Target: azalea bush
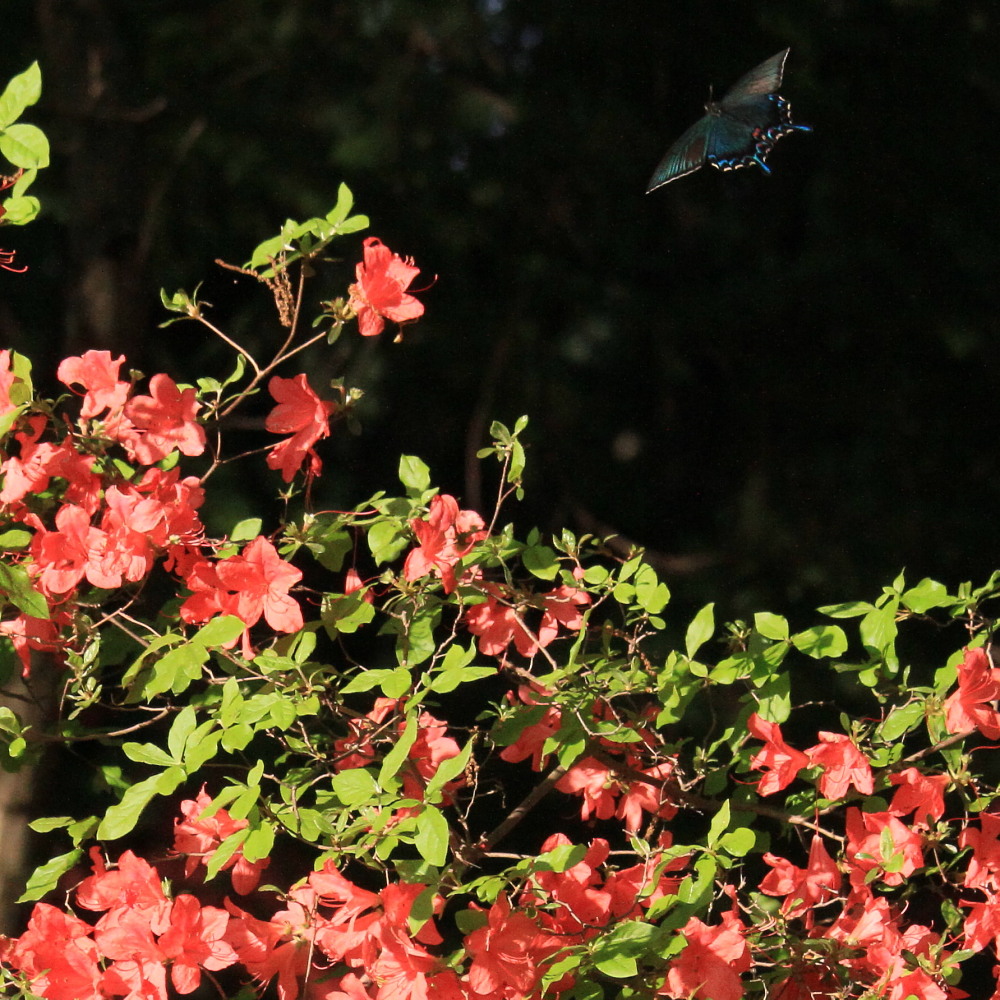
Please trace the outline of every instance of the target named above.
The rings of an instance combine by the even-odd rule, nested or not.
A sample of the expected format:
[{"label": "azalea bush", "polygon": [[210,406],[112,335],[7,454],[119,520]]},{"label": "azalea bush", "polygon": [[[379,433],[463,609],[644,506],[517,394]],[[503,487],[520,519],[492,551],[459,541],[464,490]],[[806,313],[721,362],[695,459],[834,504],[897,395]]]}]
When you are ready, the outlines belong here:
[{"label": "azalea bush", "polygon": [[[298,364],[340,337],[396,338],[423,314],[415,264],[370,235],[345,186],[327,216],[288,224],[237,268],[275,301],[274,353],[260,359],[219,326],[195,293],[164,294],[167,322],[200,323],[233,358],[231,369],[185,386],[163,372],[143,378],[105,350],[64,359],[55,373],[66,391],[56,400],[35,393],[29,359],[0,351],[3,634],[5,671],[32,684],[43,660],[59,672],[59,705],[42,727],[26,728],[14,710],[0,709],[3,767],[28,768],[55,744],[90,747],[79,812],[34,819],[50,858],[29,877],[22,900],[33,905],[24,931],[0,942],[4,995],[72,1000],[200,995],[358,1000],[662,997],[734,1000],[741,997],[954,998],[993,991],[1000,930],[1000,803],[987,749],[1000,735],[1000,672],[991,653],[988,612],[1000,593],[1000,574],[978,588],[896,580],[875,598],[821,608],[816,623],[796,628],[776,612],[721,623],[710,603],[691,618],[670,612],[671,591],[642,556],[588,535],[518,533],[510,522],[523,488],[529,421],[495,425],[479,457],[494,470],[497,500],[490,511],[466,510],[415,455],[399,459],[399,482],[343,511],[322,508],[323,440],[365,405],[358,387],[313,385]],[[285,519],[248,518],[215,537],[204,528],[221,464],[235,462],[285,495]],[[270,397],[267,454],[229,451],[228,417],[265,391]],[[336,240],[337,257],[354,261],[337,300],[313,301],[309,281]]]}]

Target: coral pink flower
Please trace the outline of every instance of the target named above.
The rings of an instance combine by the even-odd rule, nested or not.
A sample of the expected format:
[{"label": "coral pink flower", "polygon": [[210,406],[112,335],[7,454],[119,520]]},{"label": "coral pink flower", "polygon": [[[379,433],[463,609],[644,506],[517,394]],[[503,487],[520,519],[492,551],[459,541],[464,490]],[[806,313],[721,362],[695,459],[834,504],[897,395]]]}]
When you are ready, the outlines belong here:
[{"label": "coral pink flower", "polygon": [[274,446],[266,457],[267,467],[281,471],[283,480],[289,483],[308,458],[307,475],[316,477],[322,469],[322,462],[314,448],[315,443],[329,435],[329,418],[338,405],[334,402],[320,399],[309,385],[305,373],[292,378],[273,377],[268,384],[268,390],[278,404],[268,415],[264,427],[271,433],[293,435]]},{"label": "coral pink flower", "polygon": [[386,318],[400,325],[418,319],[424,312],[424,305],[406,291],[419,270],[409,258],[405,260],[393,253],[375,236],[364,240],[364,261],[356,267],[357,283],[350,285],[350,305],[357,315],[360,333],[364,336],[375,336],[383,331]]},{"label": "coral pink flower", "polygon": [[121,437],[122,442],[131,455],[142,464],[151,465],[177,450],[188,456],[198,456],[204,451],[206,440],[204,428],[196,422],[198,404],[195,389],[191,387],[181,390],[169,376],[161,373],[150,378],[150,396],[134,396],[125,406],[125,415],[133,426],[123,430]]}]

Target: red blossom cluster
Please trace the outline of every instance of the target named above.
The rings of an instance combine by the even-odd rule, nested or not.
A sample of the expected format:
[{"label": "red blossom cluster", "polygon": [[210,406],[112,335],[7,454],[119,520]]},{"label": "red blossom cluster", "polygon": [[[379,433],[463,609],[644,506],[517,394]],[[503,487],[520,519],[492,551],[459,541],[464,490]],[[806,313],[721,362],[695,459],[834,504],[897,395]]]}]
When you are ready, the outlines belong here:
[{"label": "red blossom cluster", "polygon": [[[810,938],[837,943],[835,962],[803,963],[777,994],[785,1000],[828,994],[832,987],[831,968],[841,967],[856,981],[867,983],[877,996],[899,999],[944,1000],[968,995],[943,981],[953,954],[963,948],[975,953],[988,946],[1000,950],[1000,817],[988,812],[960,829],[958,847],[970,849],[964,860],[963,893],[956,901],[969,912],[951,947],[944,948],[939,931],[907,920],[905,907],[873,892],[873,885],[900,886],[927,864],[926,854],[940,835],[933,829],[945,812],[944,794],[951,780],[947,774],[926,774],[911,765],[888,776],[895,792],[886,810],[868,812],[852,806],[845,811],[845,847],[836,863],[818,834],[812,839],[807,868],[800,868],[770,851],[762,856],[772,870],[761,882],[760,891],[782,899],[782,918],[802,920]],[[865,796],[874,792],[874,776],[870,762],[847,736],[820,732],[821,743],[802,752],[787,745],[779,727],[754,714],[747,723],[749,732],[766,743],[750,764],[766,772],[757,789],[765,796],[787,787],[804,769],[819,768],[818,788],[825,799],[842,799],[852,787]],[[958,668],[958,687],[945,703],[945,728],[956,733],[978,732],[995,739],[1000,718],[990,704],[1000,697],[1000,671],[992,666],[984,648],[968,649]]]},{"label": "red blossom cluster", "polygon": [[[402,704],[399,699],[379,697],[370,711],[363,716],[350,720],[350,734],[333,742],[337,757],[334,762],[337,772],[361,768],[377,760],[380,751],[375,744],[391,747],[399,738],[406,723],[401,711]],[[424,790],[443,762],[459,755],[460,748],[457,742],[447,734],[447,724],[425,711],[417,716],[418,730],[399,773],[405,798],[420,801],[425,799]],[[464,776],[445,784],[442,790],[442,800],[445,805],[451,804],[453,792],[465,785]],[[394,813],[393,822],[418,813],[418,807],[406,807]]]},{"label": "red blossom cluster", "polygon": [[[638,740],[625,745],[603,737],[594,740],[593,747],[600,752],[600,759],[592,755],[582,755],[555,784],[558,791],[582,797],[581,820],[616,818],[622,821],[626,832],[634,833],[640,829],[645,816],[667,820],[676,815],[677,807],[671,796],[676,792],[674,777],[676,758],[657,748],[653,733],[641,726],[633,725],[629,730]],[[518,699],[526,705],[549,704],[542,718],[522,729],[515,740],[501,751],[501,758],[513,763],[531,757],[534,770],[541,771],[550,756],[543,750],[546,743],[561,727],[562,710],[551,702],[551,695],[540,688],[534,690],[522,685],[518,691]],[[598,699],[592,704],[591,713],[595,720],[613,718],[613,711],[606,701]]]},{"label": "red blossom cluster", "polygon": [[[580,609],[591,603],[587,591],[562,584],[545,593],[519,595],[507,584],[480,581],[478,570],[468,569],[460,579],[456,579],[456,567],[488,533],[480,514],[470,510],[461,510],[455,498],[446,494],[433,496],[426,518],[411,520],[410,525],[419,544],[408,553],[403,568],[404,579],[413,582],[429,575],[440,577],[445,594],[453,592],[460,583],[479,590],[487,598],[484,602],[471,607],[465,612],[463,620],[469,631],[479,638],[478,647],[486,656],[503,657],[512,642],[519,655],[530,657],[552,643],[561,629],[578,633],[585,621]],[[541,612],[537,628],[527,620],[529,612],[536,609]]]},{"label": "red blossom cluster", "polygon": [[[0,509],[6,518],[32,529],[32,539],[21,563],[51,611],[48,620],[23,613],[0,624],[0,630],[11,638],[27,673],[32,649],[56,650],[58,634],[71,614],[81,584],[111,590],[146,579],[158,562],[175,574],[192,593],[182,606],[181,617],[189,623],[202,623],[218,615],[234,615],[244,622],[243,652],[250,656],[249,629],[263,617],[276,632],[292,632],[302,627],[301,610],[289,591],[301,578],[301,572],[280,558],[273,544],[263,536],[253,539],[241,553],[218,558],[219,543],[208,541],[197,512],[205,497],[199,478],[157,468],[156,463],[178,451],[189,456],[201,455],[207,443],[194,388],[180,388],[168,375],[156,374],[150,380],[150,395],[135,394],[133,384],[118,378],[125,357],[112,358],[108,351],[93,351],[62,361],[57,376],[81,396],[79,427],[59,440],[46,440],[49,419],[43,414],[27,414],[11,435],[17,448],[0,461]],[[272,412],[273,430],[295,432],[272,450],[268,461],[287,472],[310,460],[313,472],[319,467],[311,446],[323,433],[333,404],[321,403],[301,377],[271,380],[280,405]],[[10,396],[16,378],[10,367],[10,351],[0,351],[0,414],[16,414],[21,408]],[[56,479],[61,481],[57,507],[40,499]],[[126,476],[115,449],[120,447],[135,469]]]},{"label": "red blossom cluster", "polygon": [[[168,997],[167,976],[178,993],[192,993],[200,984],[203,970],[216,971],[229,967],[239,959],[231,942],[230,913],[217,907],[204,906],[190,893],[168,898],[158,869],[127,850],[110,869],[105,863],[99,848],[91,849],[92,873],[75,887],[76,906],[101,915],[93,924],[42,902],[36,905],[24,935],[0,942],[0,957],[6,965],[20,973],[36,995],[59,1000],[124,997],[134,1000]],[[189,814],[198,807],[192,802],[184,804]],[[184,835],[178,835],[178,849],[185,844]]]},{"label": "red blossom cluster", "polygon": [[[424,1000],[441,997],[457,1000],[507,1000],[536,995],[543,975],[557,953],[595,937],[605,927],[640,914],[662,896],[676,891],[679,879],[666,873],[685,861],[662,864],[656,856],[637,866],[601,874],[610,851],[606,841],[594,840],[581,861],[562,873],[538,872],[520,894],[515,909],[504,894],[486,909],[473,905],[468,915],[477,926],[463,938],[464,961],[457,967],[434,949],[444,942],[434,922],[445,901],[422,883],[395,883],[373,892],[350,882],[330,860],[285,895],[283,907],[264,920],[225,900],[225,908],[202,906],[192,894],[167,895],[159,870],[128,850],[110,867],[96,847],[91,850],[92,872],[74,888],[76,906],[99,916],[93,924],[42,902],[36,905],[24,935],[0,941],[0,960],[23,976],[35,994],[54,1000],[167,1000],[169,982],[178,994],[197,990],[203,974],[234,967],[262,987],[275,980],[280,1000]],[[186,856],[185,875],[210,861],[221,841],[243,826],[221,809],[208,818],[200,817],[212,800],[203,792],[182,804],[183,819],[175,824],[174,852]],[[223,867],[232,869],[234,888],[244,893],[255,888],[265,863],[248,864],[238,851]],[[557,834],[541,846],[544,853],[570,843]]]}]

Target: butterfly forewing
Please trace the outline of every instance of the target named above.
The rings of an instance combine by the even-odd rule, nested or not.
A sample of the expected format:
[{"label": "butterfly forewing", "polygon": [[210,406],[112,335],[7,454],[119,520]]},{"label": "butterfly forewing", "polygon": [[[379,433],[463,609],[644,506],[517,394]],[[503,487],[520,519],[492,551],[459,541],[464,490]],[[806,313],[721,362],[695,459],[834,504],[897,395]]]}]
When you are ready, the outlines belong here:
[{"label": "butterfly forewing", "polygon": [[745,98],[756,95],[777,94],[781,86],[784,64],[790,50],[786,48],[747,73],[737,81],[719,103],[724,112],[730,103],[738,103]]},{"label": "butterfly forewing", "polygon": [[671,181],[700,169],[705,162],[712,119],[703,118],[684,133],[671,146],[657,167],[648,185],[647,193]]}]

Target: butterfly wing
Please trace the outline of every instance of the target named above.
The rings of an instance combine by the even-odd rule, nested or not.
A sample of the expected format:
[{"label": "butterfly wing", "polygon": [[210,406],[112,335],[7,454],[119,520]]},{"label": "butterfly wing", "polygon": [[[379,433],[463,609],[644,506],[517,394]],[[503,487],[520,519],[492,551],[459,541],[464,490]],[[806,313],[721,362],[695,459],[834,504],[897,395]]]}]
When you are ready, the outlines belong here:
[{"label": "butterfly wing", "polygon": [[731,103],[738,103],[743,100],[761,95],[775,94],[780,90],[783,74],[784,64],[791,49],[787,48],[762,63],[739,79],[727,93],[720,103],[723,110]]},{"label": "butterfly wing", "polygon": [[706,115],[683,133],[681,137],[672,144],[652,175],[647,189],[648,193],[678,178],[696,171],[704,165],[711,142],[711,132],[718,119]]}]

